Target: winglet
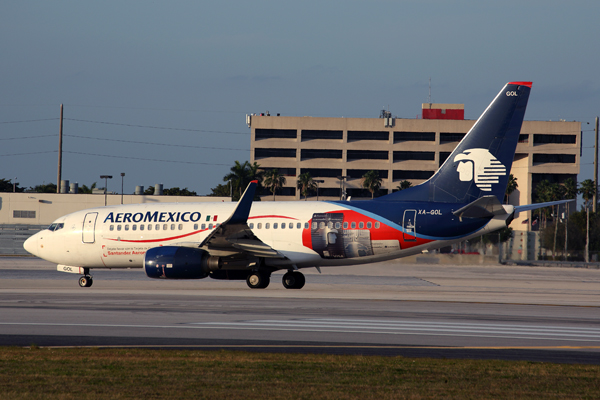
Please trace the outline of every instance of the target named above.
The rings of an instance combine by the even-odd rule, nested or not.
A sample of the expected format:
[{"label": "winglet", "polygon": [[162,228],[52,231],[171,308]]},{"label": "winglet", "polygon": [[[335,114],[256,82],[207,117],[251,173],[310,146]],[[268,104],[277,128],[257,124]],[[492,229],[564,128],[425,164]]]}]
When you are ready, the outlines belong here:
[{"label": "winglet", "polygon": [[227,223],[232,224],[239,224],[246,223],[251,207],[254,197],[255,192],[258,182],[257,180],[251,181],[240,199],[236,208],[227,222]]}]

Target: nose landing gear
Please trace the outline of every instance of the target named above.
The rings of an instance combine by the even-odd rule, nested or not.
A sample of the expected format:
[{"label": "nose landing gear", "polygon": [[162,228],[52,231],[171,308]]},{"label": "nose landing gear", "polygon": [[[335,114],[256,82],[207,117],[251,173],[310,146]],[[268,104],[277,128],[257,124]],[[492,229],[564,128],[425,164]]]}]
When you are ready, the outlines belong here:
[{"label": "nose landing gear", "polygon": [[79,277],[79,286],[82,287],[91,287],[93,283],[93,279],[92,276],[86,275]]}]

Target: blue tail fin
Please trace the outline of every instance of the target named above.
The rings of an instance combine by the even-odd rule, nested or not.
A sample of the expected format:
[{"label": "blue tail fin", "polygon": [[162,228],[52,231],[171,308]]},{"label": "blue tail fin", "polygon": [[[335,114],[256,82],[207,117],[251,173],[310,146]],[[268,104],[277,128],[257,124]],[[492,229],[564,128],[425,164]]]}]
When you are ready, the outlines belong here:
[{"label": "blue tail fin", "polygon": [[531,88],[532,82],[509,82],[500,92],[480,117],[440,168],[429,180],[417,186],[385,196],[378,199],[392,201],[401,200],[464,203],[469,203],[483,196],[494,195],[502,202],[506,188],[525,112]]}]

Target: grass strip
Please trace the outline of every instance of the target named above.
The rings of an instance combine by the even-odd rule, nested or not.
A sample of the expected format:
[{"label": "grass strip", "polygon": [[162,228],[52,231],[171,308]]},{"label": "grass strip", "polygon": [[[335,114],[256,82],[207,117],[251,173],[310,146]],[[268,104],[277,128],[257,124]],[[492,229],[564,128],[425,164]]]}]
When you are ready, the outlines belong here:
[{"label": "grass strip", "polygon": [[100,398],[123,399],[375,399],[413,399],[442,398],[479,399],[483,398],[506,399],[600,399],[600,366],[488,360],[458,360],[372,356],[256,353],[251,352],[97,348],[61,349],[0,347],[0,399],[93,399]]}]

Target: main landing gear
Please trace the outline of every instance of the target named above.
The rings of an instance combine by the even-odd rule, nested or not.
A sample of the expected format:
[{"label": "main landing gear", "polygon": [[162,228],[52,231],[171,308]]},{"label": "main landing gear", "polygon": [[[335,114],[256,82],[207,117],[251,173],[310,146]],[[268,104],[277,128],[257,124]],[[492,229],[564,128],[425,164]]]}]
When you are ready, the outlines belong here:
[{"label": "main landing gear", "polygon": [[259,272],[253,272],[248,275],[246,281],[248,286],[253,289],[264,289],[269,285],[270,281],[270,274],[267,274]]},{"label": "main landing gear", "polygon": [[[283,285],[286,289],[301,289],[305,284],[305,276],[301,273],[297,271],[290,271],[283,275],[282,281]],[[264,289],[269,285],[270,281],[270,274],[262,272],[254,271],[248,275],[246,281],[248,286],[253,289]]]},{"label": "main landing gear", "polygon": [[301,289],[305,284],[305,276],[301,273],[297,271],[290,271],[283,275],[282,281],[283,285],[287,289]]}]

